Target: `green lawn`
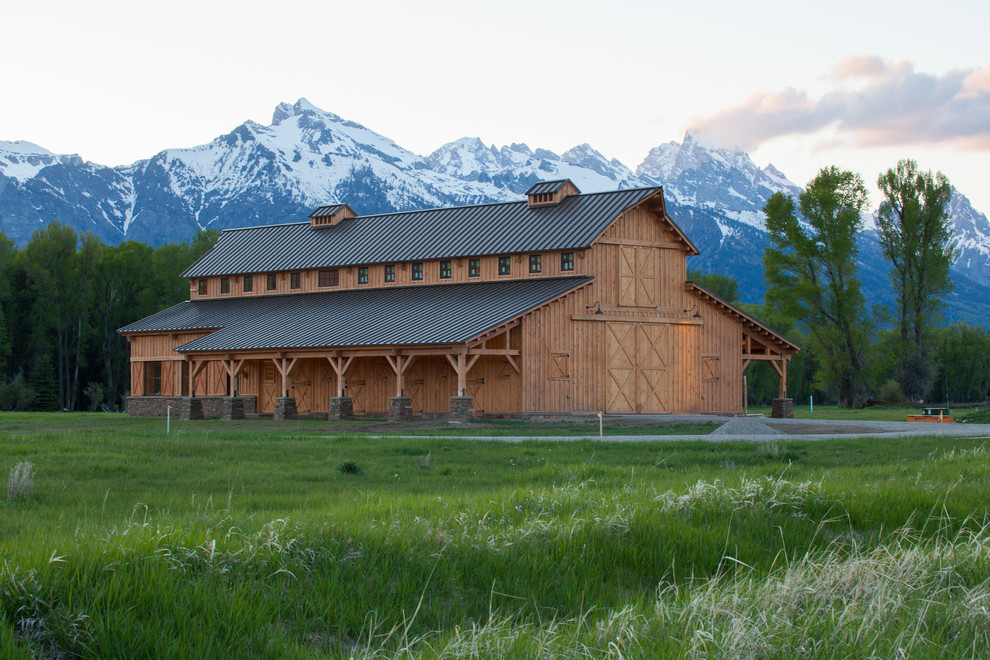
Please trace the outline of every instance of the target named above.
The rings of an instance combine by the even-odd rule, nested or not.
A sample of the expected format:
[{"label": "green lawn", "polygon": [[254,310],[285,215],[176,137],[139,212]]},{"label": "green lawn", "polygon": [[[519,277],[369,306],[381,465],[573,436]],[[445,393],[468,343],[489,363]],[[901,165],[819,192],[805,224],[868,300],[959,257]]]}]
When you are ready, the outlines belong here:
[{"label": "green lawn", "polygon": [[657,657],[867,657],[986,656],[990,651],[990,539],[984,530],[990,501],[990,453],[978,440],[925,438],[756,443],[479,442],[461,438],[377,438],[328,435],[321,420],[174,423],[168,436],[162,420],[135,420],[117,416],[0,414],[0,468],[29,460],[36,470],[32,493],[0,503],[0,657]]},{"label": "green lawn", "polygon": [[[815,404],[813,413],[808,405],[794,405],[794,417],[800,419],[843,420],[876,421],[905,421],[908,414],[919,414],[923,411],[921,406],[908,405],[894,406],[873,406],[865,408],[842,408],[835,406],[826,406]],[[957,421],[972,417],[974,422],[987,423],[986,414],[987,408],[958,408],[950,410]],[[771,406],[750,406],[748,410],[749,414],[761,414],[769,418],[771,412]]]}]

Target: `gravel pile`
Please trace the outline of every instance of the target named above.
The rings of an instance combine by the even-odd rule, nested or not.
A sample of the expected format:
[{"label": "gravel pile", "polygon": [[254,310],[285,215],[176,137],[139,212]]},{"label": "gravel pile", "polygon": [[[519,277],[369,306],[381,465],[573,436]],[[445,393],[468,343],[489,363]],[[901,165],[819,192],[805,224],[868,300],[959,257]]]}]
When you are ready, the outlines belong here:
[{"label": "gravel pile", "polygon": [[774,429],[765,424],[760,418],[738,417],[727,422],[710,434],[711,435],[787,435],[782,431]]}]

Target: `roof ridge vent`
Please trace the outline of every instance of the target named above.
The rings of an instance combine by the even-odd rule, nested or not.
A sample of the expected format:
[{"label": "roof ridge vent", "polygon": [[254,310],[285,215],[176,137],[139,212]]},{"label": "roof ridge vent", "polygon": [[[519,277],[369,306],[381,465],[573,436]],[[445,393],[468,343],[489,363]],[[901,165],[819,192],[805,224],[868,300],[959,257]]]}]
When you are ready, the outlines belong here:
[{"label": "roof ridge vent", "polygon": [[557,205],[570,195],[575,195],[580,194],[580,190],[568,179],[562,179],[562,180],[539,182],[533,185],[527,192],[527,202],[529,207],[537,207]]},{"label": "roof ridge vent", "polygon": [[356,217],[356,213],[346,204],[337,204],[319,207],[309,214],[311,228],[315,229],[335,226],[345,219]]}]

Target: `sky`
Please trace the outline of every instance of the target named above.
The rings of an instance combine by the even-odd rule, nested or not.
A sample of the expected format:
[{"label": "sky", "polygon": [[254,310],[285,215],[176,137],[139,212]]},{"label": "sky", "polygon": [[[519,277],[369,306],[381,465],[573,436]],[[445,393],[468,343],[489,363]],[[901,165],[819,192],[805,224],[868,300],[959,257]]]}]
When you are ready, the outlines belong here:
[{"label": "sky", "polygon": [[103,165],[129,164],[164,149],[202,145],[249,119],[269,125],[275,105],[305,97],[316,106],[362,124],[422,156],[459,137],[472,136],[497,146],[518,142],[560,153],[583,142],[635,169],[654,145],[681,140],[689,129],[711,145],[745,148],[759,166],[773,164],[802,186],[822,167],[834,165],[860,172],[869,184],[903,157],[917,160],[922,169],[941,170],[981,211],[990,213],[990,55],[985,34],[990,21],[990,1],[978,0],[875,2],[870,0],[710,2],[504,0],[497,2],[431,0],[350,2],[290,0],[280,2],[185,0],[157,3],[50,0],[44,3],[6,0],[3,12],[3,74],[0,78],[0,140],[27,140],[56,153],[73,153]]}]

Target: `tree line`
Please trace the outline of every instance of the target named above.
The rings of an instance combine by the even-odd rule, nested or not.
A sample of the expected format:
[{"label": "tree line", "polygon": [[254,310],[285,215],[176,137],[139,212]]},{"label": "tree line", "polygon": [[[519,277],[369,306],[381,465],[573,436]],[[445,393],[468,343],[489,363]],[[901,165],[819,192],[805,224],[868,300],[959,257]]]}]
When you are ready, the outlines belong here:
[{"label": "tree line", "polygon": [[90,232],[79,234],[72,228],[55,222],[36,232],[22,250],[0,232],[0,409],[67,410],[122,409],[129,387],[129,364],[126,340],[115,331],[122,326],[188,299],[188,282],[178,275],[213,246],[219,235],[216,230],[200,230],[190,243],[175,243],[156,248],[132,240],[113,247],[102,243]]},{"label": "tree line", "polygon": [[[952,188],[944,174],[921,171],[913,160],[903,160],[877,179],[882,198],[876,218],[882,253],[890,265],[890,282],[895,300],[894,309],[878,308],[868,310],[857,274],[857,238],[869,201],[861,175],[834,167],[823,168],[797,199],[782,193],[773,194],[764,207],[770,242],[763,257],[766,292],[762,307],[748,306],[747,310],[806,349],[792,359],[789,371],[789,395],[803,401],[810,396],[845,407],[859,405],[870,399],[894,402],[907,401],[969,402],[986,400],[990,389],[990,338],[986,330],[961,324],[942,328],[943,299],[953,288],[949,270],[955,258],[948,209]],[[776,395],[776,379],[767,370],[750,369],[752,399],[762,404]],[[699,276],[700,282],[732,296],[735,283],[716,276]]]}]

